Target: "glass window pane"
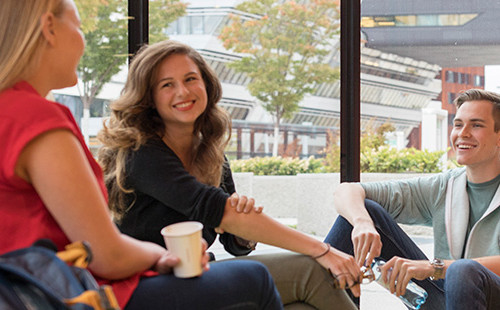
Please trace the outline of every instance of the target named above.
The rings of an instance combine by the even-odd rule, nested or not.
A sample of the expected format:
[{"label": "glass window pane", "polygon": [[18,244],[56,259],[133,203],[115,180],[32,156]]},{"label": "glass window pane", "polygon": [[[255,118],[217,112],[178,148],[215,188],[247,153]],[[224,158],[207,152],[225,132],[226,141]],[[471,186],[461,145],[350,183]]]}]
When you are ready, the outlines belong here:
[{"label": "glass window pane", "polygon": [[57,90],[53,93],[56,100],[69,107],[81,129],[91,151],[95,153],[99,146],[96,136],[102,125],[102,119],[110,114],[108,104],[119,96],[128,68],[127,64],[128,56],[128,25],[127,10],[128,4],[127,0],[98,1],[86,0],[77,0],[75,3],[79,11],[80,18],[82,22],[82,28],[86,41],[86,46],[84,54],[80,61],[78,72],[79,79],[77,85],[73,87]]},{"label": "glass window pane", "polygon": [[204,17],[202,16],[192,16],[190,17],[191,29],[190,34],[204,34]]},{"label": "glass window pane", "polygon": [[[491,29],[491,23],[500,17],[500,3],[483,4],[464,0],[449,2],[442,0],[424,2],[426,6],[416,6],[414,2],[391,0],[363,0],[361,4],[362,18],[361,24],[366,44],[362,48],[362,60],[368,49],[378,50],[381,54],[378,60],[371,58],[370,62],[362,61],[362,68],[361,91],[363,118],[371,117],[392,122],[397,129],[404,132],[404,138],[407,145],[418,145],[423,149],[435,150],[436,144],[431,143],[429,137],[441,139],[440,149],[444,150],[448,145],[448,137],[442,131],[442,123],[437,122],[430,128],[422,128],[424,114],[422,109],[433,109],[436,119],[444,115],[452,116],[455,112],[453,101],[460,92],[470,88],[484,88],[484,80],[488,78],[485,73],[485,66],[500,64],[499,38]],[[374,89],[379,87],[383,89],[379,98],[372,95]],[[368,103],[381,107],[387,107],[388,110],[372,108]],[[435,134],[412,134],[416,131]],[[454,154],[450,151],[447,155],[452,158]],[[399,57],[408,59],[402,62]],[[500,83],[496,90],[500,89]]]}]

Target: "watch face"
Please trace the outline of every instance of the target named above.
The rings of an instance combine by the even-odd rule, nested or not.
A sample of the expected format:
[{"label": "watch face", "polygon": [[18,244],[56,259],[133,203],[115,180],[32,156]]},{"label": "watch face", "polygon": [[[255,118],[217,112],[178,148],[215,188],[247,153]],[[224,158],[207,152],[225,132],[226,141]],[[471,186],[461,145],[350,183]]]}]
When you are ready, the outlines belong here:
[{"label": "watch face", "polygon": [[431,263],[434,266],[439,268],[440,267],[444,267],[444,265],[445,265],[443,260],[436,258],[434,258]]}]

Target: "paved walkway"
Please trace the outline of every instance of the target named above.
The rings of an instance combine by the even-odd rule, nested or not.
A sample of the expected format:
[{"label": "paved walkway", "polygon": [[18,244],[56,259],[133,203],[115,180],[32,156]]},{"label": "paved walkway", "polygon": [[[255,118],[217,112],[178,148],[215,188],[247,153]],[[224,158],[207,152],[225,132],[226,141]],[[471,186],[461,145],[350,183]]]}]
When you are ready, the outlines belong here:
[{"label": "paved walkway", "polygon": [[[406,308],[400,300],[376,283],[372,283],[361,286],[362,293],[361,296],[361,310],[406,310]],[[413,228],[405,226],[405,230],[409,233],[412,238],[420,247],[428,257],[433,257],[433,238],[429,234],[429,230],[420,228]],[[285,251],[285,250],[259,243],[256,250],[250,255],[261,254],[270,254]],[[230,254],[226,253],[221,244],[216,241],[210,249],[215,255],[218,260],[232,257]],[[311,236],[321,240],[325,237],[316,236]]]}]

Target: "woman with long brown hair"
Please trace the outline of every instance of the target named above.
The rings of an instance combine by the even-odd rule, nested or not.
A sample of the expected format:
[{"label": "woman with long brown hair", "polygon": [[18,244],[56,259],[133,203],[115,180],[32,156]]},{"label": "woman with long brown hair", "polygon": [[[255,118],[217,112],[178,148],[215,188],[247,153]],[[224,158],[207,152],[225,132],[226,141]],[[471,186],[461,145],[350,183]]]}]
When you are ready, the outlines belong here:
[{"label": "woman with long brown hair", "polygon": [[99,154],[99,160],[104,169],[106,184],[110,193],[110,206],[121,231],[141,240],[147,240],[165,246],[159,232],[165,225],[194,219],[204,224],[203,234],[210,246],[218,234],[227,251],[236,256],[250,254],[256,241],[284,248],[305,255],[291,254],[253,256],[247,257],[261,261],[269,268],[285,305],[302,301],[319,309],[345,309],[354,308],[345,291],[335,289],[327,269],[338,276],[341,287],[350,287],[355,296],[359,296],[359,286],[355,284],[359,276],[359,268],[352,257],[332,248],[328,245],[279,223],[262,213],[260,208],[255,208],[253,199],[236,195],[229,165],[224,156],[224,148],[228,142],[230,131],[230,120],[226,112],[216,105],[222,96],[222,87],[217,77],[198,52],[186,45],[173,41],[165,41],[142,48],[134,58],[121,96],[111,104],[111,116],[98,136],[103,144]]},{"label": "woman with long brown hair", "polygon": [[[84,50],[84,42],[77,10],[72,0],[2,0],[0,6],[0,142],[2,149],[0,156],[0,254],[32,245],[36,241],[43,238],[51,239],[60,251],[70,242],[87,241],[92,249],[93,259],[89,267],[99,282],[111,284],[120,306],[125,309],[281,309],[279,298],[268,272],[260,263],[241,262],[208,268],[208,256],[205,252],[200,263],[206,271],[201,277],[192,279],[176,279],[170,269],[180,261],[162,247],[150,242],[139,241],[119,232],[112,221],[107,205],[107,194],[101,169],[86,146],[78,127],[69,110],[60,104],[44,99],[50,90],[74,85],[77,81],[76,68]],[[254,290],[248,290],[246,285],[238,285],[241,277],[254,284]]]}]

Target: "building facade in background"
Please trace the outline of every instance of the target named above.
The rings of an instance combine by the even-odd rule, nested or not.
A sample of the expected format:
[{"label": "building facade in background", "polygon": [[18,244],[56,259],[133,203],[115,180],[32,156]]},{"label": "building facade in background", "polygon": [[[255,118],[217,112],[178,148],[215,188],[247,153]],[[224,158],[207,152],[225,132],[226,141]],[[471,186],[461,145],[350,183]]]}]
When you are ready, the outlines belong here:
[{"label": "building facade in background", "polygon": [[[485,89],[486,79],[491,79],[490,83],[498,85],[493,79],[499,79],[498,75],[485,75],[485,66],[500,65],[500,38],[497,31],[500,18],[500,1],[478,1],[462,0],[446,1],[424,0],[407,1],[389,0],[362,0],[362,31],[368,46],[375,49],[433,63],[442,67],[440,74],[442,92],[437,99],[441,104],[441,109],[447,112],[447,127],[449,131],[456,112],[452,102],[460,92],[470,88]],[[431,104],[430,110],[436,105]],[[422,134],[425,141],[426,135]],[[450,142],[445,142],[448,147]],[[453,156],[451,150],[449,155]]]},{"label": "building facade in background", "polygon": [[[272,118],[255,98],[250,95],[245,86],[249,82],[248,77],[229,68],[226,64],[242,56],[225,50],[218,38],[219,31],[228,21],[228,14],[245,14],[235,10],[234,5],[239,1],[228,1],[204,0],[202,1],[190,1],[186,16],[180,18],[166,30],[170,38],[191,45],[199,51],[215,70],[223,85],[223,97],[220,103],[231,115],[233,122],[232,140],[227,152],[231,158],[242,158],[271,155],[273,127]],[[394,146],[401,148],[408,146],[420,147],[420,125],[422,121],[422,110],[441,93],[441,83],[439,79],[440,66],[428,62],[394,54],[363,46],[361,52],[361,122],[362,130],[375,128],[384,123],[389,122],[395,126],[396,132],[388,138]],[[340,120],[340,80],[334,83],[318,85],[314,93],[303,100],[300,105],[300,110],[289,119],[282,122],[279,148],[282,154],[297,155],[302,157],[315,156],[320,157],[328,143],[339,143],[328,138],[339,134]],[[101,127],[102,117],[106,115],[107,103],[118,96],[126,76],[126,70],[112,79],[99,95],[97,104],[92,107],[90,125],[91,147],[99,147],[93,137]],[[77,88],[56,91],[56,98],[70,106],[77,119],[81,118]],[[328,63],[334,67],[339,67],[340,55],[338,44],[332,50]]]}]

